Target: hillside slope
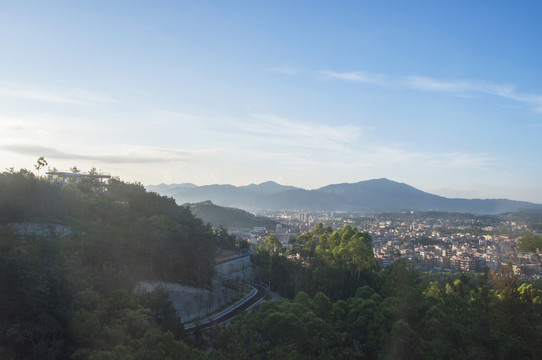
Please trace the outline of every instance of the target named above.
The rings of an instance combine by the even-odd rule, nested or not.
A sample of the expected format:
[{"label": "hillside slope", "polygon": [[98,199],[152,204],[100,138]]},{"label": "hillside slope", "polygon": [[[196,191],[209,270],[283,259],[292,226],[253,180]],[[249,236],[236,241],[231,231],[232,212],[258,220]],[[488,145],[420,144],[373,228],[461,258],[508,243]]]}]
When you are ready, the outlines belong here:
[{"label": "hillside slope", "polygon": [[179,206],[171,199],[147,192],[141,184],[129,184],[113,179],[106,188],[86,179],[65,184],[51,183],[26,170],[0,173],[0,320],[0,359],[108,359],[121,358],[114,353],[121,351],[123,358],[156,358],[156,349],[167,344],[159,358],[202,358],[203,353],[183,343],[183,327],[167,293],[161,287],[150,293],[138,293],[133,290],[141,280],[172,281],[204,287],[209,285],[214,274],[214,254],[219,238],[228,235],[213,231],[187,209]]},{"label": "hillside slope", "polygon": [[253,214],[237,208],[222,207],[214,204],[210,201],[203,202],[192,204],[185,204],[182,206],[188,206],[191,212],[205,223],[209,223],[216,228],[220,227],[229,228],[245,228],[264,227],[274,229],[278,222],[273,220],[254,216]]}]

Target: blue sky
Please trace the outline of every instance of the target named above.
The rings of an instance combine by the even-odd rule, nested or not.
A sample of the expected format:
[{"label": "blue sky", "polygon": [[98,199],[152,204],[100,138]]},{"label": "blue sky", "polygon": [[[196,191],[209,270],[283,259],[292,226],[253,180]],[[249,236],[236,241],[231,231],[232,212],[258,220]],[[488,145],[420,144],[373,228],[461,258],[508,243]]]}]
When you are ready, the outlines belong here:
[{"label": "blue sky", "polygon": [[58,169],[95,167],[127,181],[139,181],[146,184],[191,182],[200,185],[216,183],[242,185],[270,180],[311,189],[333,183],[352,182],[384,177],[439,195],[470,198],[507,198],[542,203],[542,88],[541,5],[535,1],[456,1],[452,2],[422,1],[182,1],[176,2],[124,1],[24,1],[0,2],[0,166],[30,169],[40,155]]}]

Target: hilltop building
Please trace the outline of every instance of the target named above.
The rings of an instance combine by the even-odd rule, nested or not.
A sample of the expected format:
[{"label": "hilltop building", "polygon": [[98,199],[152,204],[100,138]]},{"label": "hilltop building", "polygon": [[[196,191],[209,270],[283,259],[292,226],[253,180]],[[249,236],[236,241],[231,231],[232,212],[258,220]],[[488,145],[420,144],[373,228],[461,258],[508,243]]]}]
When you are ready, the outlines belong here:
[{"label": "hilltop building", "polygon": [[48,171],[47,173],[49,181],[54,183],[58,183],[65,184],[63,183],[73,182],[77,183],[85,178],[92,179],[94,182],[105,185],[105,179],[111,178],[111,175],[102,173],[90,172],[82,173],[84,172],[64,171]]}]

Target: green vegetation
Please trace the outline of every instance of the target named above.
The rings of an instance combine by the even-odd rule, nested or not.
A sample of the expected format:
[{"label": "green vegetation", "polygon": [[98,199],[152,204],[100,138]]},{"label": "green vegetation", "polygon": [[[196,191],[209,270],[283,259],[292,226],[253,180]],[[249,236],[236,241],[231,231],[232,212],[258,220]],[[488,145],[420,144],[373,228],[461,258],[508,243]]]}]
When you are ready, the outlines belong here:
[{"label": "green vegetation", "polygon": [[442,241],[437,240],[433,238],[425,236],[422,236],[416,239],[416,241],[421,245],[426,246],[437,245],[442,243]]},{"label": "green vegetation", "polygon": [[[301,236],[295,241],[291,250],[285,251],[276,238],[270,236],[254,255],[255,262],[260,265],[260,280],[271,279],[271,288],[294,300],[278,303],[265,302],[256,313],[240,318],[234,327],[225,330],[216,354],[217,358],[266,359],[280,357],[298,359],[504,359],[512,358],[531,359],[542,357],[542,292],[532,284],[520,283],[510,271],[491,275],[486,271],[483,275],[422,273],[399,259],[391,267],[381,270],[376,267],[370,246],[371,237],[348,226],[336,231],[318,224],[314,230]],[[526,235],[523,242],[531,250],[540,248],[539,236]],[[421,238],[420,242],[434,242],[429,238]],[[230,354],[242,354],[236,358]]]},{"label": "green vegetation", "polygon": [[535,254],[540,262],[542,262],[540,256],[542,249],[542,236],[531,233],[527,233],[522,236],[519,240],[519,250],[527,252],[531,252]]},{"label": "green vegetation", "polygon": [[[216,244],[229,235],[212,229],[193,216],[187,208],[177,206],[173,200],[146,192],[141,184],[128,184],[112,178],[106,188],[90,177],[64,184],[52,183],[26,170],[16,171],[10,170],[0,175],[0,358],[5,359],[101,359],[145,359],[199,357],[201,353],[182,342],[183,328],[164,290],[156,290],[150,294],[133,295],[134,286],[141,280],[175,281],[201,286],[209,284],[214,273],[213,258]],[[17,235],[17,228],[29,224],[48,226],[53,230],[44,235],[38,231],[30,236]],[[70,235],[54,234],[56,223],[71,229]]]},{"label": "green vegetation", "polygon": [[204,201],[204,202],[182,205],[184,206],[188,206],[191,212],[197,217],[201,219],[206,223],[210,223],[213,227],[218,228],[222,227],[229,228],[243,228],[264,227],[274,229],[278,222],[273,220],[254,216],[253,214],[240,209],[219,206],[214,204],[210,201]]},{"label": "green vegetation", "polygon": [[334,231],[330,228],[324,228],[322,224],[318,224],[312,231],[299,236],[294,243],[292,249],[285,252],[278,240],[272,235],[253,255],[253,262],[261,269],[257,277],[266,284],[271,276],[271,288],[288,297],[293,297],[297,292],[302,291],[312,294],[322,291],[333,299],[340,299],[353,295],[358,287],[362,285],[374,285],[375,275],[379,267],[373,255],[370,234],[362,233],[348,225],[338,231]]},{"label": "green vegetation", "polygon": [[[142,184],[127,184],[115,179],[111,180],[106,190],[98,185],[92,178],[84,178],[79,183],[52,184],[42,178],[38,178],[28,171],[23,170],[15,173],[5,173],[0,176],[0,223],[35,221],[45,223],[58,223],[66,225],[73,229],[75,241],[68,244],[84,265],[96,272],[106,264],[112,264],[119,270],[127,271],[133,280],[146,279],[156,279],[207,284],[213,273],[214,240],[211,228],[193,216],[187,208],[177,206],[172,199],[146,192]],[[199,271],[192,271],[199,267]]]},{"label": "green vegetation", "polygon": [[[150,293],[134,293],[134,287],[141,280],[177,281],[205,287],[213,275],[213,257],[216,247],[237,247],[244,246],[223,229],[213,229],[171,199],[146,192],[141,184],[127,184],[113,178],[105,188],[90,178],[61,184],[51,183],[26,170],[3,172],[0,179],[0,359],[72,359],[76,360],[127,359],[441,359],[542,359],[542,293],[534,284],[521,283],[509,270],[498,274],[422,274],[401,259],[386,269],[379,269],[373,255],[370,235],[347,226],[335,231],[320,224],[294,240],[287,251],[273,234],[252,255],[258,269],[257,278],[290,300],[264,302],[258,309],[237,318],[231,325],[214,328],[212,336],[186,335],[164,288],[158,288]],[[539,235],[527,234],[521,240],[520,249],[538,252],[542,243]],[[16,227],[31,223],[44,225],[32,235],[21,236]],[[69,233],[57,232],[57,224],[70,229]],[[432,238],[420,238],[419,242],[432,243]]]},{"label": "green vegetation", "polygon": [[237,320],[234,327],[224,329],[213,358],[220,359],[379,359],[533,359],[542,357],[542,309],[541,292],[530,284],[519,284],[508,272],[491,277],[487,271],[483,276],[476,277],[467,275],[451,276],[442,284],[423,275],[399,259],[389,268],[382,270],[376,287],[364,285],[358,288],[353,296],[333,302],[323,292],[317,292],[312,298],[304,292],[299,292],[292,301],[284,301],[280,303],[266,302],[254,314],[248,314]]}]

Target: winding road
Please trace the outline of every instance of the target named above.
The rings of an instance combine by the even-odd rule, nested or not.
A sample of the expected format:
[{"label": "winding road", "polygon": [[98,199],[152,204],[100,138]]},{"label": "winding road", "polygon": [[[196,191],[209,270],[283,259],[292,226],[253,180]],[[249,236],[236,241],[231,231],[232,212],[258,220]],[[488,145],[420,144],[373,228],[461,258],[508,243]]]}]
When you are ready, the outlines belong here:
[{"label": "winding road", "polygon": [[249,309],[254,305],[263,299],[267,289],[264,285],[254,282],[250,282],[249,285],[255,290],[250,294],[234,305],[223,311],[212,315],[198,322],[190,323],[185,325],[185,330],[190,333],[195,331],[197,329],[201,331],[230,320],[239,314]]}]

